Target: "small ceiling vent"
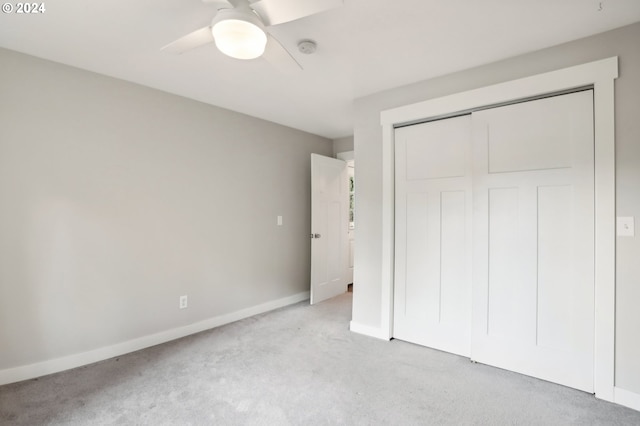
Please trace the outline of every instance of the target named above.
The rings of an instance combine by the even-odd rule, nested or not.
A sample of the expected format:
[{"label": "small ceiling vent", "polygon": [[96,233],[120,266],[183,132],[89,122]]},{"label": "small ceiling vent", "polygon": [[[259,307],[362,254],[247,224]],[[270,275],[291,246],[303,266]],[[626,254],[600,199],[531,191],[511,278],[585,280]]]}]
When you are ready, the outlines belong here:
[{"label": "small ceiling vent", "polygon": [[315,42],[311,40],[303,40],[298,43],[298,49],[301,53],[306,54],[313,54],[316,50],[317,46],[316,42]]}]

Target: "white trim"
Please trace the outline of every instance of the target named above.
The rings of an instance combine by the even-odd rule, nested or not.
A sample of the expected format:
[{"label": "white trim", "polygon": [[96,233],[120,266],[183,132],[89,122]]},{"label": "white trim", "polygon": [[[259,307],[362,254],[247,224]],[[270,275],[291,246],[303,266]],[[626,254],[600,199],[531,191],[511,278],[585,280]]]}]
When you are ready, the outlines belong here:
[{"label": "white trim", "polygon": [[382,288],[381,327],[387,338],[391,340],[393,329],[393,290],[395,247],[395,176],[394,178],[395,153],[393,141],[394,139],[394,130],[393,125],[388,125],[383,127],[382,168],[382,262],[381,267],[382,279],[381,284]]},{"label": "white trim", "polygon": [[615,126],[614,103],[614,80],[617,76],[617,56],[615,64],[615,76],[608,78],[602,77],[594,83],[595,190],[595,337],[594,360],[594,388],[597,397],[611,402],[614,398],[615,340],[615,264],[616,260],[615,235]]},{"label": "white trim", "polygon": [[369,326],[356,323],[354,321],[350,321],[350,328],[349,326],[350,331],[356,333],[383,340],[389,340],[386,331],[379,328]]},{"label": "white trim", "polygon": [[355,159],[355,153],[352,149],[351,151],[340,152],[336,154],[336,158],[347,162],[350,161],[354,161]]},{"label": "white trim", "polygon": [[392,337],[393,300],[394,230],[393,206],[394,202],[394,126],[405,123],[453,114],[459,112],[581,87],[594,85],[595,163],[595,333],[594,364],[594,390],[598,398],[610,401],[614,400],[615,297],[615,164],[614,79],[618,77],[618,57],[613,57],[602,60],[443,97],[380,112],[383,136],[382,159],[382,258],[381,331],[389,330],[388,338]]},{"label": "white trim", "polygon": [[640,411],[640,394],[616,387],[614,389],[614,402],[621,405]]},{"label": "white trim", "polygon": [[305,291],[294,295],[207,319],[187,326],[179,327],[112,345],[85,352],[23,366],[8,369],[0,370],[0,385],[26,380],[82,366],[150,347],[240,320],[309,299],[309,292]]}]

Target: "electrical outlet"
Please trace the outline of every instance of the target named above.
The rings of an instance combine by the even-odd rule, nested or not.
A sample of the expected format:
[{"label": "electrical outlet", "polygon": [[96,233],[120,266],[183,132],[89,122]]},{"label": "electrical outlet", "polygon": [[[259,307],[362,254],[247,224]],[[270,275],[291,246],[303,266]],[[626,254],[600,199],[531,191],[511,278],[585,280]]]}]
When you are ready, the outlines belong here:
[{"label": "electrical outlet", "polygon": [[188,307],[188,300],[187,295],[182,295],[184,296],[180,296],[179,301],[179,309],[184,309]]},{"label": "electrical outlet", "polygon": [[277,217],[277,226],[282,226],[283,224],[283,217],[279,215]]}]

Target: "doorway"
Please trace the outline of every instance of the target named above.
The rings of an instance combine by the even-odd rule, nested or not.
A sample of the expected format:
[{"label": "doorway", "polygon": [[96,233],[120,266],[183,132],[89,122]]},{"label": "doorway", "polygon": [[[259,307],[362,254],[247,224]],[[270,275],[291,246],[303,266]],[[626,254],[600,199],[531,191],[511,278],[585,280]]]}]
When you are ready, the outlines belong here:
[{"label": "doorway", "polygon": [[596,397],[610,401],[614,401],[615,295],[615,238],[614,227],[610,225],[615,222],[615,169],[614,82],[618,75],[618,57],[613,57],[594,62],[511,81],[384,111],[381,115],[383,141],[382,152],[382,256],[381,279],[381,318],[380,327],[376,329],[361,328],[363,333],[382,338],[391,338],[393,328],[394,250],[395,245],[394,132],[399,125],[458,115],[462,112],[493,105],[503,104],[582,87],[594,88],[595,216],[595,293],[594,389]]},{"label": "doorway", "polygon": [[348,215],[349,219],[348,232],[348,251],[347,255],[348,269],[347,281],[348,285],[348,291],[352,292],[353,288],[355,245],[355,164],[354,151],[347,151],[335,154],[337,158],[347,162],[348,187],[349,197],[349,211]]},{"label": "doorway", "polygon": [[398,128],[395,132],[396,232],[394,295],[394,337],[469,357],[473,360],[544,379],[589,392],[593,392],[594,282],[593,90],[582,91],[486,109],[461,116]]}]

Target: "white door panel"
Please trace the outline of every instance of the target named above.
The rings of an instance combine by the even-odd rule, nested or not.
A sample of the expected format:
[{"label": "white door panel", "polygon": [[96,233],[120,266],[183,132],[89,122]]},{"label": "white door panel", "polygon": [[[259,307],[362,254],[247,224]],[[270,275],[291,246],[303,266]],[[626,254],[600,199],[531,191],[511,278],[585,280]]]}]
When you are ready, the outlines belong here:
[{"label": "white door panel", "polygon": [[311,283],[310,294],[311,304],[317,303],[345,292],[347,287],[348,261],[348,185],[346,166],[344,161],[318,155],[312,153],[311,158],[312,186],[311,270]]},{"label": "white door panel", "polygon": [[470,316],[471,290],[470,277],[471,209],[470,116],[465,116],[396,129],[396,253],[394,309],[394,337],[454,353],[468,356],[470,352]]},{"label": "white door panel", "polygon": [[[474,360],[545,379],[587,391],[593,391],[594,300],[593,227],[594,212],[592,91],[578,93],[482,111],[473,114],[474,150],[474,232],[473,329],[472,356]],[[515,155],[514,150],[525,150],[523,155]],[[494,143],[493,137],[505,139]],[[532,136],[545,138],[539,142]]]},{"label": "white door panel", "polygon": [[594,303],[594,208],[593,105],[592,90],[474,112],[471,116],[453,118],[396,129],[396,206],[394,304],[394,337],[470,357],[475,360],[587,391],[593,391]]},{"label": "white door panel", "polygon": [[[468,327],[469,314],[468,309],[470,305],[469,282],[466,268],[460,266],[461,256],[460,249],[465,247],[467,242],[465,233],[466,227],[466,193],[462,191],[441,191],[440,205],[441,209],[440,276],[441,285],[440,296],[440,312],[439,322],[462,330]],[[460,303],[461,299],[465,303]]]}]

